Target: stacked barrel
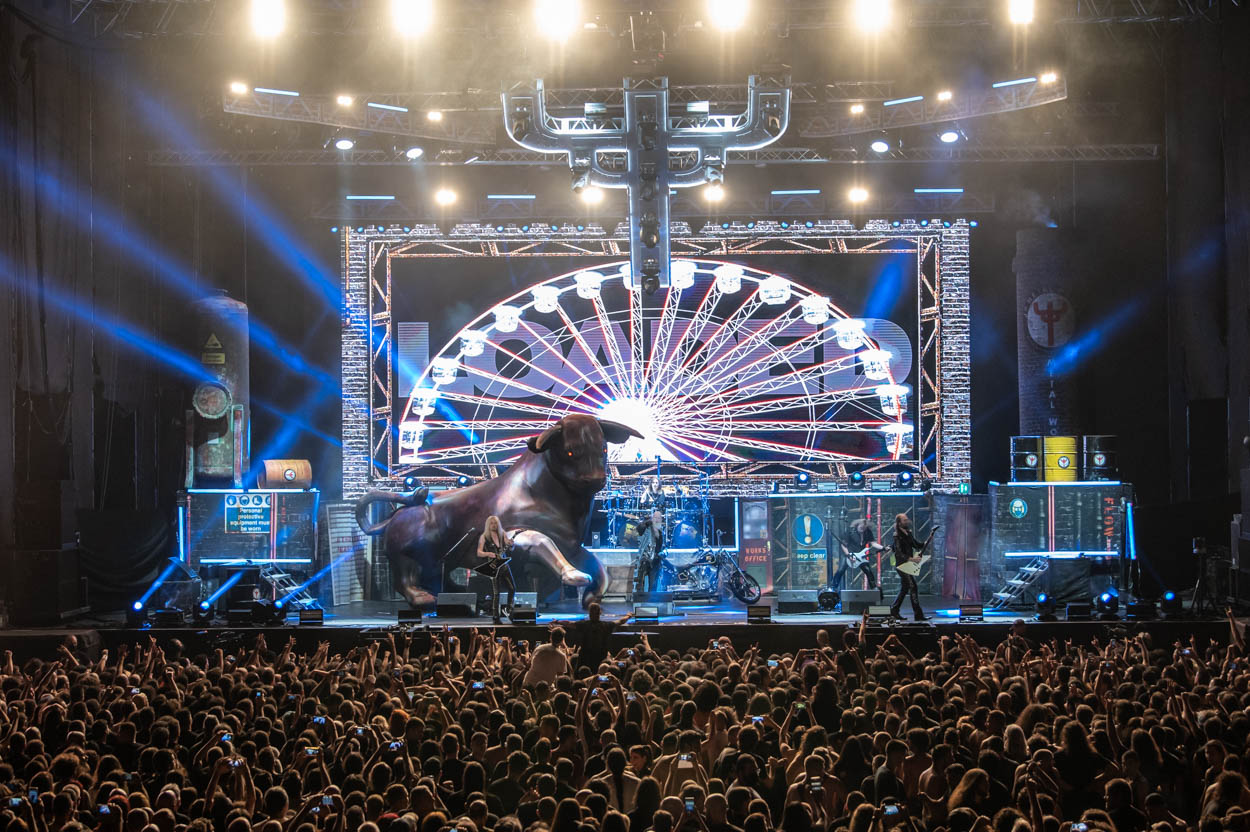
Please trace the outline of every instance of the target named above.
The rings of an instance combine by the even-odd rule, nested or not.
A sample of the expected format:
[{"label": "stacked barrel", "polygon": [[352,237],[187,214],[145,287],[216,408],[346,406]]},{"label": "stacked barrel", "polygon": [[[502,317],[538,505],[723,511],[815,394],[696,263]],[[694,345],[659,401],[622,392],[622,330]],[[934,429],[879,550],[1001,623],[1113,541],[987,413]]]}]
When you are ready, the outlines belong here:
[{"label": "stacked barrel", "polygon": [[1032,436],[1011,436],[1011,482],[1062,482],[1114,480],[1118,478],[1115,450],[1115,437],[1108,435],[1062,436]]}]

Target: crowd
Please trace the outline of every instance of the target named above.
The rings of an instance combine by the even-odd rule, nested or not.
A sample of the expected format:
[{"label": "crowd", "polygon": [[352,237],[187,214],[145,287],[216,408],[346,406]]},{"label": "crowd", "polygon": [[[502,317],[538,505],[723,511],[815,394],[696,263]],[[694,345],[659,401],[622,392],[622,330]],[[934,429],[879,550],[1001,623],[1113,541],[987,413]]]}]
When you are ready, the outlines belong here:
[{"label": "crowd", "polygon": [[1243,637],[1231,615],[1229,644],[1155,644],[1144,634],[1085,644],[1036,641],[1022,621],[1004,641],[988,648],[965,636],[942,637],[932,652],[914,655],[896,636],[869,639],[865,627],[847,629],[836,644],[823,630],[811,646],[772,656],[721,637],[699,650],[658,652],[648,640],[595,617],[550,630],[546,642],[528,645],[483,629],[461,639],[448,632],[393,635],[338,656],[325,644],[310,655],[297,653],[294,638],[276,650],[259,638],[246,650],[189,656],[175,639],[87,659],[71,640],[53,658],[0,665],[0,832],[488,832],[771,832],[1121,832],[1250,830],[1250,789],[1247,784],[1250,690]]}]

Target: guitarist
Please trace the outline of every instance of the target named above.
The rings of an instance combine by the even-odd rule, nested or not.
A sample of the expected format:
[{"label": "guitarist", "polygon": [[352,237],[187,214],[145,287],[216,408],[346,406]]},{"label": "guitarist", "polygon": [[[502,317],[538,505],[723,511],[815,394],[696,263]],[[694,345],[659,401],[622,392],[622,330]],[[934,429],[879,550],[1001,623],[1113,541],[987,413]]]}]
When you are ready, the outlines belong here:
[{"label": "guitarist", "polygon": [[663,501],[653,501],[650,517],[639,525],[640,543],[634,583],[634,594],[654,592],[658,590],[658,579],[663,557],[665,524],[665,507]]},{"label": "guitarist", "polygon": [[916,564],[923,562],[924,553],[932,539],[933,533],[922,543],[915,538],[912,531],[912,521],[906,513],[896,515],[893,544],[895,568],[901,582],[899,593],[891,606],[891,618],[901,619],[900,610],[905,597],[910,596],[915,622],[928,620],[919,602],[918,583],[915,576],[898,568],[909,561]]},{"label": "guitarist", "polygon": [[872,522],[864,518],[858,518],[850,524],[851,536],[847,542],[841,544],[845,555],[841,570],[843,582],[847,581],[845,574],[853,566],[863,574],[869,589],[877,589],[876,577],[868,562],[869,554],[884,550],[876,541],[876,530]]}]

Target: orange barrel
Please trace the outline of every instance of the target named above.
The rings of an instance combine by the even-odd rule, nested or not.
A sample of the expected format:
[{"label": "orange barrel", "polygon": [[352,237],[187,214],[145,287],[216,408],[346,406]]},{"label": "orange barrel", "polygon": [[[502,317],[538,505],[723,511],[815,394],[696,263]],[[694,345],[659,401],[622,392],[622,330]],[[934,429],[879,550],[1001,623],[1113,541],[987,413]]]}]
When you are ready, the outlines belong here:
[{"label": "orange barrel", "polygon": [[1082,475],[1084,480],[1093,481],[1118,479],[1118,469],[1116,457],[1116,437],[1112,435],[1083,435],[1082,440]]},{"label": "orange barrel", "polygon": [[1044,481],[1051,482],[1077,481],[1079,469],[1077,450],[1077,436],[1046,436],[1043,440]]},{"label": "orange barrel", "polygon": [[1044,439],[1040,436],[1012,436],[1011,441],[1011,482],[1035,482],[1041,479],[1043,456],[1042,444]]},{"label": "orange barrel", "polygon": [[299,459],[265,459],[264,464],[264,471],[260,479],[259,487],[273,489],[281,488],[304,489],[311,487],[311,464],[309,460]]}]

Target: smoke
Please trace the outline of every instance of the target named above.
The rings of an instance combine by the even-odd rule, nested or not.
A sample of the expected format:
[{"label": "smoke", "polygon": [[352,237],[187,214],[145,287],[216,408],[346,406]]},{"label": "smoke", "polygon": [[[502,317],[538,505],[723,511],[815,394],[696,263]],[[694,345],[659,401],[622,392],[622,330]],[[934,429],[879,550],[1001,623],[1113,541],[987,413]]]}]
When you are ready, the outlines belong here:
[{"label": "smoke", "polygon": [[1011,221],[1019,223],[1051,228],[1059,227],[1051,214],[1050,207],[1044,197],[1036,191],[1029,189],[1022,189],[1012,194],[1008,199],[1003,211],[1004,215]]},{"label": "smoke", "polygon": [[458,331],[466,326],[480,315],[481,310],[477,309],[464,301],[459,301],[446,307],[443,313],[451,331]]}]

